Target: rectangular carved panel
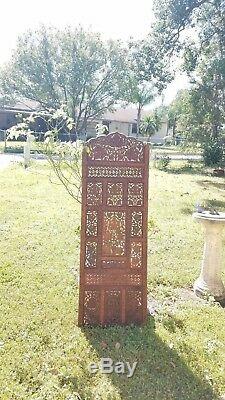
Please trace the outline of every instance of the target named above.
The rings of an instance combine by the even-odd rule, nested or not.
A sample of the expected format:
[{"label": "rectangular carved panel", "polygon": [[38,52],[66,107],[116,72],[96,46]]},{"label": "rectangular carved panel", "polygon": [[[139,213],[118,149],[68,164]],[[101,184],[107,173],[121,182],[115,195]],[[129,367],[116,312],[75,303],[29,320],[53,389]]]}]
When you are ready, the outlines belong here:
[{"label": "rectangular carved panel", "polygon": [[128,205],[131,206],[142,206],[143,204],[143,183],[128,183]]},{"label": "rectangular carved panel", "polygon": [[95,183],[88,182],[87,187],[87,205],[101,205],[102,203],[102,184],[101,182]]},{"label": "rectangular carved panel", "polygon": [[148,163],[149,155],[148,146],[137,140],[118,133],[108,134],[88,141],[83,154],[81,247],[80,264],[79,325],[88,325],[141,324],[145,322],[147,314],[147,218],[148,196]]},{"label": "rectangular carved panel", "polygon": [[131,262],[131,268],[141,268],[142,266],[142,242],[131,242]]},{"label": "rectangular carved panel", "polygon": [[90,166],[88,169],[88,177],[91,178],[97,177],[104,178],[129,178],[141,178],[143,177],[143,173],[142,168],[128,167],[115,167],[117,166],[111,167],[107,167],[109,166],[103,167],[100,166],[96,167]]},{"label": "rectangular carved panel", "polygon": [[96,267],[97,265],[97,242],[88,242],[87,240],[85,250],[86,248],[85,255],[85,267],[89,268],[90,267]]},{"label": "rectangular carved panel", "polygon": [[111,211],[105,211],[103,217],[103,235],[102,256],[125,256],[125,212]]},{"label": "rectangular carved panel", "polygon": [[103,286],[107,287],[108,286],[114,285],[122,286],[120,285],[135,286],[140,286],[142,283],[142,274],[137,271],[132,271],[128,272],[123,270],[123,269],[120,271],[111,269],[110,271],[97,272],[88,270],[88,271],[89,272],[85,271],[85,278],[84,280],[87,285],[100,286],[104,285]]},{"label": "rectangular carved panel", "polygon": [[98,222],[97,211],[89,210],[88,209],[86,216],[86,236],[97,236]]},{"label": "rectangular carved panel", "polygon": [[142,291],[138,290],[132,290],[128,289],[126,293],[126,313],[127,323],[134,323],[139,324],[143,321],[142,320],[141,310],[143,306],[143,295]]},{"label": "rectangular carved panel", "polygon": [[125,267],[126,263],[124,260],[118,260],[120,261],[116,260],[109,259],[107,260],[102,260],[102,267],[105,268],[121,268]]},{"label": "rectangular carved panel", "polygon": [[107,186],[107,205],[112,206],[122,206],[123,200],[123,184],[121,183],[108,183]]},{"label": "rectangular carved panel", "polygon": [[143,216],[142,212],[137,211],[139,212],[134,211],[133,213],[132,211],[131,228],[131,236],[138,236],[138,237],[142,236],[143,226]]},{"label": "rectangular carved panel", "polygon": [[121,314],[122,306],[122,294],[121,290],[116,290],[110,289],[112,290],[106,290],[105,293],[104,309],[105,311],[105,321],[104,321],[106,325],[111,325],[118,324],[122,323],[122,312]]},{"label": "rectangular carved panel", "polygon": [[100,291],[98,290],[86,290],[84,293],[84,315],[83,317],[85,326],[86,325],[98,325],[100,322]]}]

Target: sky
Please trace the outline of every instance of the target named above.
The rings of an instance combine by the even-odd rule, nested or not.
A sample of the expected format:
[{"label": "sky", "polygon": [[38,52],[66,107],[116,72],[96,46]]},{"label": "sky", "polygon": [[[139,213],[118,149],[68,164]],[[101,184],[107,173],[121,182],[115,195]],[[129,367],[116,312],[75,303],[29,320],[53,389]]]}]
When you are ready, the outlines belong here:
[{"label": "sky", "polygon": [[[152,4],[152,0],[138,0],[138,2],[131,0],[67,0],[60,1],[54,0],[38,0],[34,1],[28,0],[10,0],[2,1],[1,8],[0,41],[0,64],[6,62],[10,57],[12,51],[16,44],[17,37],[28,29],[37,27],[42,24],[53,25],[58,27],[62,27],[66,25],[76,25],[80,24],[85,27],[101,33],[104,38],[109,38],[126,40],[132,37],[136,39],[144,37],[149,31],[153,19]],[[169,103],[174,97],[178,89],[183,88],[186,83],[184,77],[178,75],[174,82],[170,84],[165,94],[165,103]]]}]

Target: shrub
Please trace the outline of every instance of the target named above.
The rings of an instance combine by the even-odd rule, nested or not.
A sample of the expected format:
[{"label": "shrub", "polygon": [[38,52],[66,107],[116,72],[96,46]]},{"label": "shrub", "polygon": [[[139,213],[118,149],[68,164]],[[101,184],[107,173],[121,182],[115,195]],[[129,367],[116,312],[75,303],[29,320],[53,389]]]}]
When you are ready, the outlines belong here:
[{"label": "shrub", "polygon": [[155,167],[161,170],[166,170],[171,161],[171,158],[169,156],[165,155],[164,156],[156,157],[155,162]]},{"label": "shrub", "polygon": [[220,142],[214,142],[216,141],[212,142],[209,142],[204,145],[203,150],[203,156],[204,164],[207,166],[212,166],[219,165],[222,163],[224,154],[224,150],[223,147]]}]

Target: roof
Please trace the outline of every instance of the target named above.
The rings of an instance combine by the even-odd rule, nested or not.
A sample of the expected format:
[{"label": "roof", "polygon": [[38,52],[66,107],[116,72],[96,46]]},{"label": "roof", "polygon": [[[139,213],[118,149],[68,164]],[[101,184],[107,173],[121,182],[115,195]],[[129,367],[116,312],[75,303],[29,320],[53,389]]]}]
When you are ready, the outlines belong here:
[{"label": "roof", "polygon": [[38,110],[40,106],[38,102],[25,99],[27,100],[21,101],[19,102],[10,106],[7,106],[3,107],[3,110],[6,111],[16,111],[20,112],[25,111],[27,112],[36,111]]},{"label": "roof", "polygon": [[[101,120],[105,120],[119,122],[132,123],[136,123],[137,121],[137,108],[135,107],[130,107],[122,108],[122,107],[112,112],[107,111],[101,116]],[[1,111],[16,112],[28,112],[36,111],[40,108],[40,104],[38,102],[30,100],[25,99],[23,102],[21,101],[13,105],[2,108]],[[152,111],[152,109],[143,109],[141,115],[142,118],[149,115]]]},{"label": "roof", "polygon": [[[103,114],[102,119],[108,120],[111,121],[122,122],[133,123],[137,122],[137,108],[133,107],[129,107],[125,108],[122,108],[118,109],[113,112],[107,112]],[[150,114],[150,111],[143,110],[142,113],[142,117]]]}]

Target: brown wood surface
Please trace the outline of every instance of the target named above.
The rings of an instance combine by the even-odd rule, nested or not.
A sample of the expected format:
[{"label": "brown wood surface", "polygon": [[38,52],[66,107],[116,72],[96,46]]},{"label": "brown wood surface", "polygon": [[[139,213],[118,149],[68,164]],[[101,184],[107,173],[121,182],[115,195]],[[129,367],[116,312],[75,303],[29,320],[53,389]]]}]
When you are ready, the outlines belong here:
[{"label": "brown wood surface", "polygon": [[149,150],[148,145],[137,140],[118,133],[114,133],[89,140],[84,148],[82,164],[82,209],[81,232],[80,274],[79,311],[78,321],[79,325],[83,325],[144,324],[147,314],[147,231]]}]

